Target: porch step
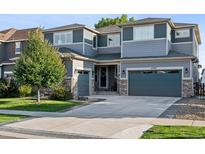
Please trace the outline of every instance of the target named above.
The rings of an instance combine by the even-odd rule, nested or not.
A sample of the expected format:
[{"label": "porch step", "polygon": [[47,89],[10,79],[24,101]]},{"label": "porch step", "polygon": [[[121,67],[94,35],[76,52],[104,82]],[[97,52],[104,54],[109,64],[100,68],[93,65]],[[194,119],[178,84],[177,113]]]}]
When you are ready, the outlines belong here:
[{"label": "porch step", "polygon": [[98,91],[97,90],[96,95],[119,95],[118,92],[110,91]]}]

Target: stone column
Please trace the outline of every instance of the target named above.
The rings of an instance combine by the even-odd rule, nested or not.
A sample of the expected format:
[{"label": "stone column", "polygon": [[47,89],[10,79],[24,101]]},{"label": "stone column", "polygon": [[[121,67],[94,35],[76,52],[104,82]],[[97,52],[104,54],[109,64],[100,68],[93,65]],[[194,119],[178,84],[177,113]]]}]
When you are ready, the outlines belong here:
[{"label": "stone column", "polygon": [[182,80],[182,97],[189,97],[194,96],[193,84],[192,79],[184,79],[186,80]]},{"label": "stone column", "polygon": [[121,95],[123,95],[127,96],[128,94],[128,80],[126,79],[120,79],[119,82],[119,94]]}]

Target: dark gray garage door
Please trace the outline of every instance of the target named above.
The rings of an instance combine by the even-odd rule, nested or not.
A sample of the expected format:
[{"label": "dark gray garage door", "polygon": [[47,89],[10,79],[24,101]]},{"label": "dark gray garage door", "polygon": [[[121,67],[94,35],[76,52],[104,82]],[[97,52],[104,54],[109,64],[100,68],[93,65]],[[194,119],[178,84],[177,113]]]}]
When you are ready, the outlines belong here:
[{"label": "dark gray garage door", "polygon": [[88,96],[89,94],[89,73],[88,72],[80,71],[79,70],[78,81],[78,96]]},{"label": "dark gray garage door", "polygon": [[181,96],[181,71],[177,70],[167,71],[161,71],[157,70],[159,71],[130,71],[129,74],[128,84],[129,88],[129,95],[134,96],[164,96],[177,97]]}]

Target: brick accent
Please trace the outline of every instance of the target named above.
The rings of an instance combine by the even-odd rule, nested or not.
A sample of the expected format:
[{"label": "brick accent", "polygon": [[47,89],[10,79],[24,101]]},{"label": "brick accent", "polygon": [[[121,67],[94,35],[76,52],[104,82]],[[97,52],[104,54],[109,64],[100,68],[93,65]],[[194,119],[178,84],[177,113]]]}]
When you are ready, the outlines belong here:
[{"label": "brick accent", "polygon": [[190,97],[194,95],[193,86],[193,84],[192,79],[187,79],[189,80],[183,80],[182,83],[182,97]]},{"label": "brick accent", "polygon": [[127,90],[128,86],[128,80],[126,79],[124,80],[119,80],[119,94],[122,95],[128,95],[128,88]]}]

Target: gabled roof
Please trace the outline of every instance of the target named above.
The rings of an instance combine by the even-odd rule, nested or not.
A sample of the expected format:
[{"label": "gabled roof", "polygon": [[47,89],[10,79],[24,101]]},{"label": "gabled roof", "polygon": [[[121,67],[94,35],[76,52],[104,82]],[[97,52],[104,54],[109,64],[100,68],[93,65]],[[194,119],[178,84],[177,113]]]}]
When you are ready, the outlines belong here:
[{"label": "gabled roof", "polygon": [[128,22],[123,24],[119,24],[120,27],[123,26],[136,25],[147,24],[151,23],[149,24],[153,23],[164,22],[169,22],[172,20],[169,18],[142,18],[144,19],[135,20],[137,21]]},{"label": "gabled roof", "polygon": [[23,40],[28,39],[28,32],[34,30],[38,28],[34,28],[22,29],[18,30],[13,28],[11,28],[6,30],[0,31],[0,40],[5,41],[10,41],[19,40]]},{"label": "gabled roof", "polygon": [[26,29],[16,30],[15,33],[8,38],[7,41],[21,40],[25,40],[28,39],[28,35],[29,31],[33,31],[37,29],[38,28],[28,28],[30,29]]},{"label": "gabled roof", "polygon": [[69,30],[73,29],[84,28],[95,33],[99,33],[93,29],[89,28],[85,25],[76,23],[72,24],[63,26],[56,27],[43,30],[45,31],[43,32],[52,32],[56,31]]},{"label": "gabled roof", "polygon": [[120,33],[121,30],[119,26],[117,25],[110,25],[105,27],[99,28],[97,28],[96,31],[100,32],[102,34],[115,33]]}]

